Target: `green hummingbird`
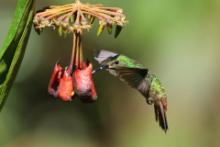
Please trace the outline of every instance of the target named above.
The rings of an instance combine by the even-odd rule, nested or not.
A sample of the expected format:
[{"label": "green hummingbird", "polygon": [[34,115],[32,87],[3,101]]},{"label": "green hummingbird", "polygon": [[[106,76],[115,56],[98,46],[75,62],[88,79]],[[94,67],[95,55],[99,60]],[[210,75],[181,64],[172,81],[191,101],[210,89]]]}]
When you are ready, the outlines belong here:
[{"label": "green hummingbird", "polygon": [[98,68],[93,71],[93,73],[95,73],[102,70],[106,70],[111,74],[117,77],[122,81],[126,83],[132,87],[138,90],[145,98],[147,103],[151,105],[154,104],[155,117],[156,121],[157,123],[158,121],[160,126],[165,132],[168,130],[168,126],[166,113],[167,109],[167,95],[165,89],[162,85],[159,79],[156,75],[149,73],[147,68],[146,68],[141,64],[134,60],[124,55],[105,50],[101,50],[94,58],[100,65]]}]

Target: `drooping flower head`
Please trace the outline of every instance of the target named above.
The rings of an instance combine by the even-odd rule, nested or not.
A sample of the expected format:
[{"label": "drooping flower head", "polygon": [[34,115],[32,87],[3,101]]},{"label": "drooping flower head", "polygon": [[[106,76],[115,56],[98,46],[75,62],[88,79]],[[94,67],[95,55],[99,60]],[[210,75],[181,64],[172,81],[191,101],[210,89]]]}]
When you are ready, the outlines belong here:
[{"label": "drooping flower head", "polygon": [[48,27],[52,27],[53,29],[58,31],[61,36],[69,33],[73,33],[73,43],[72,52],[69,65],[64,70],[60,64],[56,64],[50,80],[48,88],[48,92],[52,95],[61,99],[65,101],[71,101],[74,95],[78,95],[82,101],[89,102],[95,101],[97,98],[95,87],[92,75],[92,63],[86,64],[83,56],[82,41],[81,37],[83,33],[83,30],[91,30],[92,26],[95,19],[99,20],[99,26],[97,32],[97,37],[101,34],[106,27],[108,31],[111,35],[114,25],[115,27],[115,37],[117,37],[121,31],[123,26],[126,22],[126,18],[123,13],[122,9],[115,7],[106,7],[100,4],[90,5],[92,4],[84,4],[77,0],[75,2],[75,3],[58,6],[49,6],[37,12],[35,16],[33,21],[34,25],[36,31],[40,34],[44,28]]}]

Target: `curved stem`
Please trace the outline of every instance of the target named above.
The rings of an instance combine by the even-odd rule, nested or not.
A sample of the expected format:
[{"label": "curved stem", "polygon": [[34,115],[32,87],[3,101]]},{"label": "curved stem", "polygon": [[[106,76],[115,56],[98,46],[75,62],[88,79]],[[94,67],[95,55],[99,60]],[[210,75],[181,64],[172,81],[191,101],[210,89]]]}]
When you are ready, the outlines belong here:
[{"label": "curved stem", "polygon": [[77,68],[78,68],[78,58],[77,54],[79,53],[79,37],[77,36],[79,36],[77,32],[76,35],[76,45],[74,57],[74,63]]},{"label": "curved stem", "polygon": [[76,46],[77,39],[76,35],[77,37],[76,33],[73,33],[73,41],[72,52],[71,56],[70,63],[68,70],[71,74],[72,72],[73,66],[75,63],[74,56],[75,58]]},{"label": "curved stem", "polygon": [[69,64],[68,70],[70,74],[73,72],[73,67],[76,66],[77,68],[81,68],[82,66],[83,58],[82,49],[81,34],[76,31],[73,34],[73,41],[72,52],[70,62],[70,66]]},{"label": "curved stem", "polygon": [[82,43],[82,39],[80,36],[79,40],[79,44],[78,55],[77,54],[78,58],[78,68],[80,68],[80,70],[83,66],[83,54]]}]

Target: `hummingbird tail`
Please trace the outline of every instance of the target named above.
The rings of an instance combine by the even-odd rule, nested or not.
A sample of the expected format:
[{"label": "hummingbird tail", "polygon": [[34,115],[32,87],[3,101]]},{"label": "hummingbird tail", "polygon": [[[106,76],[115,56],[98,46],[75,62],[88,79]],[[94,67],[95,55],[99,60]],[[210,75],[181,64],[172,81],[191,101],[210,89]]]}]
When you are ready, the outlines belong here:
[{"label": "hummingbird tail", "polygon": [[162,102],[158,102],[154,104],[155,116],[156,122],[159,122],[160,127],[166,132],[168,129],[168,125],[166,115],[166,109],[163,105]]}]

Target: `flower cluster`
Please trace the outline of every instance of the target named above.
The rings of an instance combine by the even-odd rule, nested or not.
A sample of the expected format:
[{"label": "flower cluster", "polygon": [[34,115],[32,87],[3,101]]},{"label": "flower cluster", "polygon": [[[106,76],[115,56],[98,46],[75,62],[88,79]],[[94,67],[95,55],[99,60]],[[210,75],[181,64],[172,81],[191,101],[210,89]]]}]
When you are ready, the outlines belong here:
[{"label": "flower cluster", "polygon": [[82,32],[82,30],[90,30],[95,19],[99,20],[99,27],[97,33],[99,36],[105,27],[111,35],[113,27],[113,26],[117,26],[115,28],[115,36],[116,38],[119,34],[123,26],[127,21],[122,9],[121,8],[113,7],[106,7],[99,4],[91,5],[93,4],[84,4],[82,3],[78,0],[76,0],[76,2],[71,4],[67,4],[62,6],[50,6],[46,7],[43,9],[38,11],[38,12],[35,16],[33,21],[35,28],[35,30],[39,33],[46,27],[52,27],[53,29],[57,29],[60,34],[61,35],[69,33],[74,33],[75,31],[80,32]]},{"label": "flower cluster", "polygon": [[82,100],[86,102],[92,102],[96,100],[97,98],[96,90],[92,76],[92,64],[90,63],[86,64],[81,68],[76,69],[72,72],[67,68],[63,69],[60,64],[56,63],[50,80],[49,82],[48,91],[50,94],[63,100],[64,101],[71,101],[74,97],[77,94],[81,99]]},{"label": "flower cluster", "polygon": [[65,69],[58,63],[56,63],[50,80],[49,82],[48,91],[50,94],[61,99],[65,101],[69,101],[73,99],[75,95],[79,96],[82,101],[87,102],[92,102],[96,100],[97,96],[92,74],[93,67],[91,63],[86,63],[83,59],[83,55],[82,42],[81,37],[83,33],[83,30],[90,30],[95,19],[99,20],[99,25],[97,35],[98,37],[106,27],[108,31],[111,35],[114,25],[115,27],[115,37],[117,37],[121,31],[123,26],[127,21],[122,9],[115,7],[106,7],[99,4],[92,5],[90,4],[84,4],[77,0],[75,2],[75,3],[58,6],[49,6],[39,11],[35,14],[33,22],[35,30],[40,34],[44,28],[48,27],[52,27],[53,29],[58,31],[61,36],[69,33],[73,33],[73,43],[72,52],[69,65]]},{"label": "flower cluster", "polygon": [[82,45],[80,33],[74,33],[73,38],[73,44],[72,53],[69,66],[65,68],[62,68],[60,64],[56,63],[50,80],[49,82],[48,91],[50,94],[61,99],[65,101],[69,101],[73,99],[75,95],[78,95],[82,101],[87,102],[92,102],[96,100],[97,98],[96,90],[92,76],[93,67],[91,63],[87,63],[83,61]]}]

